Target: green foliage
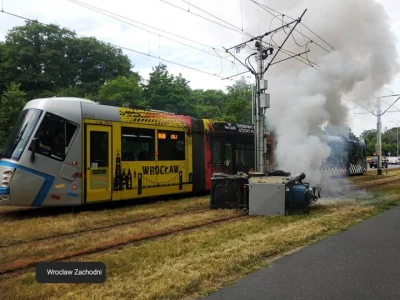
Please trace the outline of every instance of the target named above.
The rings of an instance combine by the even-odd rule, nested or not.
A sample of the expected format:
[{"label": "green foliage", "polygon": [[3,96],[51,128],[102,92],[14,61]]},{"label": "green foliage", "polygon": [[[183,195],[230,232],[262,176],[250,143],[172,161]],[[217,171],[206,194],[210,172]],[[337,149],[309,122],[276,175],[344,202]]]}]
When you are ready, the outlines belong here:
[{"label": "green foliage", "polygon": [[141,88],[139,85],[137,76],[126,77],[124,76],[120,76],[115,79],[106,81],[106,84],[100,87],[98,94],[99,100],[113,100],[118,102],[121,104],[126,103],[140,105],[144,105],[145,101],[141,101]]},{"label": "green foliage", "polygon": [[[383,154],[386,156],[388,152],[390,152],[392,157],[393,156],[397,155],[397,130],[396,128],[392,128],[382,133],[382,146],[381,146]],[[372,155],[375,151],[375,146],[377,143],[377,130],[373,129],[371,130],[366,130],[362,132],[361,136],[365,139],[367,146],[367,151],[368,155]]]},{"label": "green foliage", "polygon": [[195,115],[195,111],[194,104],[191,100],[191,90],[189,86],[189,82],[180,75],[176,77],[169,73],[166,65],[160,64],[158,66],[154,67],[152,72],[150,73],[148,82],[144,85],[143,92],[143,97],[151,108],[159,110],[164,110],[175,113],[187,115]]},{"label": "green foliage", "polygon": [[21,89],[21,85],[13,83],[7,87],[3,94],[1,98],[0,109],[0,146],[8,139],[8,134],[12,131],[14,122],[18,119],[19,114],[26,103],[25,94]]},{"label": "green foliage", "polygon": [[120,76],[128,76],[132,74],[131,70],[132,66],[128,57],[122,54],[121,50],[92,38],[77,38],[75,33],[63,28],[54,25],[48,26],[35,22],[28,22],[23,26],[15,27],[8,32],[5,43],[0,45],[0,74],[2,89],[13,82],[21,83],[21,87],[26,93],[29,99],[47,96],[55,96],[59,90],[77,86],[83,93],[97,93],[98,89],[106,80]]},{"label": "green foliage", "polygon": [[71,66],[72,75],[70,79],[73,80],[73,83],[86,93],[91,93],[96,94],[98,90],[107,80],[115,78],[119,76],[129,76],[133,75],[137,77],[139,76],[131,71],[132,66],[128,57],[122,53],[122,50],[114,47],[105,43],[101,42],[94,38],[81,38],[79,39],[75,39],[69,46],[68,61]]},{"label": "green foliage", "polygon": [[55,96],[60,97],[84,97],[85,94],[83,90],[78,87],[70,85],[66,88],[63,88],[57,91]]},{"label": "green foliage", "polygon": [[246,81],[243,77],[233,85],[227,88],[228,90],[228,101],[225,112],[225,119],[228,121],[240,123],[251,123],[252,86],[246,82]]},{"label": "green foliage", "polygon": [[192,93],[193,102],[198,116],[209,119],[224,119],[225,115],[224,109],[226,105],[228,100],[227,95],[223,91],[219,90],[193,90]]},{"label": "green foliage", "polygon": [[[93,38],[78,38],[74,32],[54,25],[49,26],[27,21],[25,25],[12,28],[8,33],[4,42],[0,42],[0,93],[1,97],[0,126],[0,143],[3,141],[27,100],[40,97],[77,97],[107,101],[111,100],[121,104],[128,103],[190,116],[241,123],[251,123],[252,86],[243,77],[225,91],[219,90],[191,90],[188,81],[180,73],[177,77],[169,73],[166,65],[160,64],[152,69],[148,80],[144,82],[139,74],[132,71],[133,66],[128,58],[121,50]],[[397,151],[397,130],[393,128],[382,133],[382,152],[391,152],[393,156]],[[361,136],[366,140],[368,155],[375,153],[376,130],[364,130]]]}]

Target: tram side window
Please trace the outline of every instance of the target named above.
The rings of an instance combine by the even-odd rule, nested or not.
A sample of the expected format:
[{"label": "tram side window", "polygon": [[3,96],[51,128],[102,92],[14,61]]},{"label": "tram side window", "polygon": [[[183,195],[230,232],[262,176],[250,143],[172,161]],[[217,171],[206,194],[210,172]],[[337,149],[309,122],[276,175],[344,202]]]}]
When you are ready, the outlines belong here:
[{"label": "tram side window", "polygon": [[78,128],[78,126],[65,119],[58,116],[50,113],[46,113],[46,114],[35,136],[35,137],[40,139],[40,146],[36,153],[46,156],[50,157],[57,160],[64,161],[67,151],[70,146],[72,140]]},{"label": "tram side window", "polygon": [[155,161],[155,130],[149,129],[126,127],[121,127],[122,139],[122,155],[121,157],[122,161]]},{"label": "tram side window", "polygon": [[238,171],[247,172],[252,168],[254,168],[254,146],[251,144],[237,144],[236,147],[236,166]]},{"label": "tram side window", "polygon": [[214,140],[212,144],[212,157],[213,165],[221,165],[223,162],[223,145],[221,141],[216,141]]},{"label": "tram side window", "polygon": [[185,160],[185,132],[165,131],[158,131],[158,161],[181,160]]},{"label": "tram side window", "polygon": [[106,132],[101,132],[91,131],[90,134],[90,161],[92,165],[94,162],[96,167],[107,167],[109,166],[108,157],[108,133]]}]

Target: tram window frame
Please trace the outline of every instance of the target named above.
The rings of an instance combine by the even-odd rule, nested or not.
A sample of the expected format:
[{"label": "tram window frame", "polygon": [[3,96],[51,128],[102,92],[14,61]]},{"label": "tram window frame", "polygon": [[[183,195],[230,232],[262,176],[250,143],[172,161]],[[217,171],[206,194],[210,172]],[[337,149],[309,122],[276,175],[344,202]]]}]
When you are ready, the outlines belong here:
[{"label": "tram window frame", "polygon": [[109,139],[110,137],[108,132],[100,131],[96,131],[92,130],[94,131],[90,131],[90,159],[91,164],[96,162],[96,167],[105,168],[109,167]]},{"label": "tram window frame", "polygon": [[242,171],[247,172],[248,170],[246,169],[254,168],[254,146],[253,144],[245,143],[237,143],[236,146],[235,157],[236,167],[238,171]]},{"label": "tram window frame", "polygon": [[[125,126],[121,126],[121,161],[155,161],[155,130],[153,129],[133,127]],[[128,144],[124,142],[124,138],[132,138],[133,144],[130,148],[125,148]],[[139,150],[136,154],[135,150],[135,144],[140,144]],[[141,146],[146,145],[147,149],[145,149]],[[127,156],[127,153],[132,154]]]},{"label": "tram window frame", "polygon": [[212,165],[214,166],[218,166],[223,165],[225,154],[224,141],[221,139],[217,138],[213,138],[212,141],[211,145]]},{"label": "tram window frame", "polygon": [[[80,127],[79,125],[67,119],[55,114],[48,112],[46,112],[35,134],[35,138],[39,138],[40,145],[36,152],[38,154],[54,159],[58,161],[64,161],[71,147],[73,141]],[[56,135],[63,135],[63,140],[59,146],[59,150],[63,149],[63,152],[59,151],[55,156],[54,152],[49,149],[54,150],[54,144],[56,140]],[[47,136],[52,135],[54,136],[48,138],[47,142],[49,142],[53,145],[50,146],[43,143],[43,135],[40,134],[44,131],[43,130],[47,131]],[[59,122],[63,122],[63,133],[59,129],[62,127],[57,128],[56,123]],[[47,151],[43,150],[47,148]],[[52,122],[49,124],[47,123]]]},{"label": "tram window frame", "polygon": [[[158,157],[157,161],[184,161],[186,158],[186,133],[182,131],[158,130],[157,129]],[[159,136],[165,133],[165,139]],[[176,135],[177,139],[172,139],[172,135]],[[175,152],[173,149],[175,145]],[[162,149],[169,149],[166,151]]]}]

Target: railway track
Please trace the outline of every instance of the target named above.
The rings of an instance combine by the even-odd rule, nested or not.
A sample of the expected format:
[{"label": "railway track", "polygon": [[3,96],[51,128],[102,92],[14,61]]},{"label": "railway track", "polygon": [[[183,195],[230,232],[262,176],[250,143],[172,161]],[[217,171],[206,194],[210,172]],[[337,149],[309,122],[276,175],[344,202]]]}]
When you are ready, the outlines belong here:
[{"label": "railway track", "polygon": [[12,209],[8,209],[0,210],[0,216],[6,216],[6,217],[11,214],[16,214],[21,212],[25,212],[26,211],[36,209],[34,208],[30,209],[22,208],[10,208]]},{"label": "railway track", "polygon": [[[114,251],[129,245],[138,245],[144,242],[162,238],[179,233],[186,232],[224,222],[246,217],[247,213],[237,213],[236,215],[210,221],[207,221],[201,224],[193,225],[183,228],[175,230],[169,230],[154,232],[143,237],[139,235],[110,245],[105,244],[91,249],[85,249],[72,252],[48,259],[35,259],[27,260],[27,262],[18,266],[13,266],[13,263],[6,264],[0,267],[0,280],[3,280],[13,276],[25,273],[33,270],[37,263],[42,262],[47,262],[66,261],[74,259],[82,258]],[[10,267],[4,267],[8,265]]]},{"label": "railway track", "polygon": [[26,241],[22,241],[18,242],[10,243],[6,245],[0,245],[0,250],[8,247],[24,245],[33,243],[32,244],[43,241],[55,240],[61,238],[69,237],[73,237],[93,232],[97,232],[106,231],[112,229],[119,228],[130,225],[140,223],[159,220],[170,217],[182,215],[182,216],[192,214],[198,213],[206,211],[209,211],[209,208],[203,209],[192,210],[185,212],[175,213],[162,215],[157,217],[150,217],[150,218],[134,220],[115,224],[112,224],[105,226],[74,232],[65,233],[51,236],[38,238]]},{"label": "railway track", "polygon": [[385,182],[372,184],[364,187],[358,187],[354,189],[356,190],[369,190],[374,188],[383,186],[392,184],[393,183],[400,182],[400,178],[396,178],[398,179],[395,179],[388,181]]}]

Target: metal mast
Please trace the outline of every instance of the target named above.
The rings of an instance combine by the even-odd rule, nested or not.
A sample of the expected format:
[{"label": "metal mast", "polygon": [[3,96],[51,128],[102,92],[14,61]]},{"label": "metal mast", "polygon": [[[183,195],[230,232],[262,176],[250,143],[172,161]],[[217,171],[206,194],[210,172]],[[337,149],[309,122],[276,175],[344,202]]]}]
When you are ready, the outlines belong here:
[{"label": "metal mast", "polygon": [[[267,80],[264,79],[264,74],[272,65],[309,52],[310,50],[300,53],[291,56],[274,63],[273,62],[287,40],[303,17],[307,10],[307,8],[299,18],[278,28],[239,44],[224,50],[231,55],[250,71],[256,78],[256,85],[255,102],[252,111],[255,128],[255,166],[257,172],[265,172],[265,168],[264,157],[265,153],[264,120],[265,110],[270,107],[270,95],[264,92],[267,90],[268,86]],[[290,28],[290,30],[286,37],[274,55],[265,68],[264,67],[264,62],[269,56],[273,54],[274,48],[270,47],[263,48],[263,38],[284,29],[285,28]],[[239,60],[232,53],[228,52],[233,49],[239,50],[248,43],[255,41],[256,52],[251,54],[246,58],[244,63]],[[252,66],[249,60],[251,56],[255,56],[257,64],[255,70]],[[293,24],[293,28],[289,26]]]}]

